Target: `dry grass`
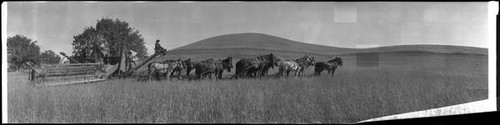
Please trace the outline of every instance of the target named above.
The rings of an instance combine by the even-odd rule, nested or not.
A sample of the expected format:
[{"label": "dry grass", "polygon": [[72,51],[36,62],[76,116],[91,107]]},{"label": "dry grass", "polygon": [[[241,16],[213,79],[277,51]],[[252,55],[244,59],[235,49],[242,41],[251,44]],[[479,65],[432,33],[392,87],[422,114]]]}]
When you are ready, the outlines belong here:
[{"label": "dry grass", "polygon": [[[119,79],[96,83],[88,84],[33,88],[22,73],[8,73],[8,86],[9,122],[125,122],[129,123],[142,122],[195,123],[199,122],[208,123],[214,122],[235,123],[351,123],[371,118],[426,109],[446,106],[485,99],[487,98],[487,57],[460,55],[404,55],[395,54],[391,55],[380,55],[380,65],[376,67],[364,67],[354,66],[355,57],[345,57],[344,65],[332,78],[324,73],[318,77],[311,77],[276,79],[251,79],[215,81],[211,80],[193,81],[185,81],[137,82],[133,79]],[[310,68],[305,74],[313,74]]]}]

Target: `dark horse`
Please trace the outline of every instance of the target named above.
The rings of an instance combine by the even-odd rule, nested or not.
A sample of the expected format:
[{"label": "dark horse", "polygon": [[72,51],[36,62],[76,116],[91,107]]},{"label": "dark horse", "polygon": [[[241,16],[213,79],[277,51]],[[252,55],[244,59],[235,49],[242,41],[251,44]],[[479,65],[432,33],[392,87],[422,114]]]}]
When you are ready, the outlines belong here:
[{"label": "dark horse", "polygon": [[211,74],[214,74],[216,77],[216,79],[222,79],[222,75],[224,70],[226,70],[229,72],[231,72],[232,67],[233,69],[232,62],[232,57],[227,57],[226,59],[222,60],[218,59],[220,60],[214,61],[213,59],[199,62],[199,63],[194,64],[195,72],[196,76],[197,74],[197,79],[201,79],[202,76],[207,76],[210,78],[211,78]]},{"label": "dark horse", "polygon": [[[222,79],[223,71],[226,70],[226,71],[231,72],[232,67],[233,69],[232,62],[232,57],[227,57],[226,59],[220,60],[220,59],[216,61],[210,62],[211,61],[206,62],[202,62],[196,66],[196,73],[198,77],[198,79],[202,77],[199,76],[203,76],[210,73],[211,74],[212,72],[215,76],[217,80],[220,79]],[[208,76],[211,78],[211,75]],[[201,70],[198,70],[199,69]]]},{"label": "dark horse", "polygon": [[320,62],[316,63],[315,67],[315,71],[314,75],[318,75],[318,76],[320,75],[322,71],[327,70],[329,75],[330,73],[333,77],[335,70],[336,70],[338,66],[342,66],[343,62],[341,58],[339,57],[335,57],[335,58],[326,62]]},{"label": "dark horse", "polygon": [[204,61],[196,62],[193,63],[193,69],[195,69],[196,79],[201,79],[202,76],[211,78],[211,74],[214,73],[209,71],[212,71],[210,70],[215,68],[215,62],[213,58],[205,60]]},{"label": "dark horse", "polygon": [[281,60],[275,57],[272,57],[271,60],[273,61],[269,61],[263,60],[266,62],[264,63],[263,63],[260,75],[261,77],[264,76],[268,75],[269,68],[275,69],[273,68],[276,66],[278,66],[278,62]]},{"label": "dark horse", "polygon": [[277,66],[278,59],[272,53],[270,54],[261,56],[254,58],[246,58],[239,60],[236,64],[236,72],[234,76],[233,75],[234,78],[249,77],[259,77],[264,76],[265,70],[268,70],[270,66],[271,67]]},{"label": "dark horse", "polygon": [[[211,58],[203,61],[191,61],[190,58],[188,62],[187,60],[185,61],[184,61],[186,65],[186,76],[188,76],[189,77],[191,72],[193,69],[196,70],[196,66],[198,66],[202,63],[209,63],[215,61],[213,60],[215,59]],[[206,73],[208,74],[204,74],[207,75],[211,75],[211,73]]]}]

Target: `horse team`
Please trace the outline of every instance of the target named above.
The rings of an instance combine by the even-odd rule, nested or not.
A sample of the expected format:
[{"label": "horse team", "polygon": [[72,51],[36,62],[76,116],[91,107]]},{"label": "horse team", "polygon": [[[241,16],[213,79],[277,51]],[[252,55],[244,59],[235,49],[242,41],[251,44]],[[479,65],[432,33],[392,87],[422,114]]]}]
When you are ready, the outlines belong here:
[{"label": "horse team", "polygon": [[[304,70],[311,66],[314,66],[314,75],[320,75],[322,71],[327,70],[329,74],[333,75],[338,66],[342,66],[342,60],[339,56],[325,62],[315,62],[314,57],[311,57],[305,53],[305,56],[294,60],[283,60],[279,59],[271,53],[271,54],[264,55],[253,58],[244,58],[236,62],[236,70],[234,75],[230,77],[230,79],[251,78],[260,78],[268,75],[268,69],[278,67],[279,71],[278,75],[283,78],[288,76],[293,71],[296,77],[298,77],[304,74]],[[182,70],[186,72],[185,76],[189,78],[192,70],[195,70],[195,74],[194,79],[201,79],[206,77],[211,78],[213,74],[217,80],[223,79],[223,72],[225,71],[230,72],[233,67],[232,63],[233,57],[228,57],[221,60],[220,58],[217,60],[211,58],[203,61],[191,61],[191,59],[183,60],[180,59],[176,60],[166,60],[162,62],[153,62],[148,65],[149,80],[150,82],[154,75],[158,81],[161,75],[171,80],[175,73],[177,77],[180,80]]]}]

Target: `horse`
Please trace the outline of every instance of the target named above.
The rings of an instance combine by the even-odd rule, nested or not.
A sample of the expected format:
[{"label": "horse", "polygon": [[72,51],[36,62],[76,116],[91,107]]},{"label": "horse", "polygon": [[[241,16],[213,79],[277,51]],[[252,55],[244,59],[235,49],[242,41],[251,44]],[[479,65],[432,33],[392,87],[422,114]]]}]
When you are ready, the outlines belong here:
[{"label": "horse", "polygon": [[283,77],[284,77],[286,72],[286,76],[289,76],[289,72],[292,71],[294,71],[296,76],[300,76],[303,72],[308,66],[316,64],[313,57],[309,57],[307,54],[303,57],[298,59],[293,60],[289,60],[281,61],[279,67],[279,74]]},{"label": "horse", "polygon": [[239,60],[236,64],[236,68],[235,75],[233,76],[234,78],[245,77],[250,77],[251,75],[250,73],[249,75],[249,70],[257,70],[260,66],[262,61],[256,58],[246,58]]},{"label": "horse", "polygon": [[[214,60],[215,59],[211,58],[203,61],[191,61],[190,59],[188,63],[187,59],[185,62],[186,66],[186,76],[188,76],[189,77],[192,70],[195,69],[196,71],[196,65],[200,65],[200,63],[202,63],[213,62]],[[211,75],[211,73],[207,73],[209,74],[204,74],[207,75]]]},{"label": "horse", "polygon": [[178,80],[180,79],[180,75],[182,70],[186,69],[186,66],[187,68],[189,64],[190,66],[191,61],[190,63],[190,59],[182,61],[181,61],[180,57],[178,60],[165,60],[169,62],[174,62],[179,61],[181,64],[181,66],[178,66],[174,68],[170,75],[170,76],[174,76],[172,75],[177,72],[177,76]]},{"label": "horse", "polygon": [[308,68],[309,66],[313,66],[315,64],[314,57],[309,57],[306,53],[305,56],[301,58],[294,60],[301,68],[299,70],[297,74],[299,77],[302,73],[303,75],[304,70]]},{"label": "horse", "polygon": [[199,80],[201,77],[202,76],[208,76],[210,79],[211,77],[212,76],[207,74],[212,74],[213,72],[214,76],[215,74],[216,80],[222,79],[223,71],[225,70],[229,72],[231,72],[232,67],[233,69],[232,62],[232,57],[228,57],[225,59],[221,60],[220,58],[216,61],[210,62],[212,61],[208,61],[202,62],[196,66],[196,70],[198,78]]},{"label": "horse", "polygon": [[233,69],[232,62],[232,57],[228,57],[225,59],[216,61],[215,66],[215,70],[214,68],[215,75],[217,78],[218,79],[222,79],[223,71],[226,70],[227,72],[231,72],[232,67]]},{"label": "horse", "polygon": [[266,69],[266,66],[277,65],[277,63],[278,59],[272,53],[270,54],[261,56],[254,58],[246,58],[239,60],[236,64],[236,72],[234,76],[233,74],[233,78],[248,77],[260,77],[264,75],[264,71],[269,69]]},{"label": "horse", "polygon": [[194,63],[194,66],[193,64],[195,71],[195,73],[197,77],[196,79],[201,79],[202,76],[208,76],[210,79],[211,77],[212,72],[213,74],[213,70],[210,69],[215,69],[215,62],[213,58],[212,60],[212,58],[207,60]]},{"label": "horse", "polygon": [[[149,80],[147,81],[151,81],[152,75],[155,74],[156,74],[157,81],[158,80],[160,80],[159,75],[166,75],[164,76],[168,79],[168,74],[173,75],[171,74],[174,69],[178,67],[182,69],[182,68],[186,67],[182,64],[180,60],[175,61],[167,60],[168,61],[160,62],[154,62],[149,64],[148,66],[149,76]],[[172,80],[171,78],[170,80]]]},{"label": "horse", "polygon": [[183,61],[183,63],[187,66],[185,67],[186,71],[186,76],[190,76],[190,73],[193,68],[194,70],[194,64],[197,62],[192,62],[190,58],[187,60]]},{"label": "horse", "polygon": [[342,60],[340,57],[335,57],[335,58],[326,62],[320,62],[316,63],[315,67],[315,71],[314,75],[320,76],[318,75],[320,75],[322,71],[327,70],[329,75],[330,73],[333,77],[335,70],[336,70],[338,66],[342,66],[343,61]]},{"label": "horse", "polygon": [[260,77],[268,75],[269,68],[275,69],[273,68],[276,66],[278,66],[278,62],[281,60],[274,56],[264,56],[268,58],[261,57],[261,61],[262,59],[263,63],[261,63],[262,68],[261,66],[260,70],[260,74],[259,78]]},{"label": "horse", "polygon": [[302,68],[299,65],[299,64],[292,60],[283,60],[285,61],[280,61],[279,64],[279,74],[281,78],[285,77],[285,74],[288,78],[290,71],[294,71],[297,77],[298,75],[298,71]]}]

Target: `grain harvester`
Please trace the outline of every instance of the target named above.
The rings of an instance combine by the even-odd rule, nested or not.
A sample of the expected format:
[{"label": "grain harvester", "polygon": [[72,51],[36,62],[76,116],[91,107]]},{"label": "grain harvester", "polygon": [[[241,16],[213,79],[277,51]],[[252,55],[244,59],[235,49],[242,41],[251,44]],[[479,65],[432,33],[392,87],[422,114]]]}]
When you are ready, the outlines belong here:
[{"label": "grain harvester", "polygon": [[129,69],[124,68],[128,64],[125,61],[124,54],[119,57],[102,57],[104,62],[82,63],[68,56],[64,53],[60,53],[63,57],[69,59],[70,61],[76,63],[63,64],[65,63],[60,63],[56,65],[48,65],[45,67],[35,67],[27,64],[32,68],[29,79],[36,85],[42,84],[43,85],[56,85],[73,84],[93,82],[102,81],[106,80],[114,76],[126,77],[130,76],[138,69],[145,64],[159,55],[163,55],[166,54],[166,49],[149,57],[136,66]]},{"label": "grain harvester", "polygon": [[106,80],[110,73],[117,69],[116,67],[112,66],[108,66],[101,62],[87,63],[82,63],[78,61],[67,56],[64,52],[59,53],[65,58],[72,60],[69,62],[76,62],[67,64],[61,62],[56,65],[47,65],[43,67],[35,67],[28,64],[32,69],[30,73],[29,79],[36,85],[42,84],[45,85],[53,85],[72,84],[94,82]]}]

